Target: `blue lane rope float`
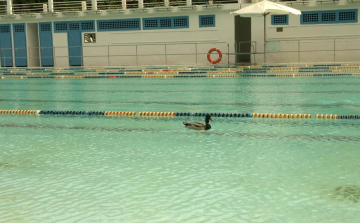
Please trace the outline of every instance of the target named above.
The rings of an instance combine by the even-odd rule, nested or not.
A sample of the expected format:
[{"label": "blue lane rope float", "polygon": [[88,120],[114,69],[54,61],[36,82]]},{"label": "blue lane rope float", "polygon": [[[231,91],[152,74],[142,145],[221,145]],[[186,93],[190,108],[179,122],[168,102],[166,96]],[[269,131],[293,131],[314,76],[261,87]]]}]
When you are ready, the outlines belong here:
[{"label": "blue lane rope float", "polygon": [[[135,111],[67,111],[45,110],[0,110],[0,114],[10,114],[27,115],[31,114],[36,115],[76,115],[99,116],[128,116],[132,117],[136,116],[145,117],[175,117],[188,116],[203,117],[209,114],[214,117],[237,118],[258,118],[289,119],[311,119],[313,115],[309,114],[281,114],[273,113],[275,114],[261,113],[215,113],[193,112],[158,112],[142,111],[138,113]],[[350,115],[316,114],[316,119],[360,119],[360,115]]]}]

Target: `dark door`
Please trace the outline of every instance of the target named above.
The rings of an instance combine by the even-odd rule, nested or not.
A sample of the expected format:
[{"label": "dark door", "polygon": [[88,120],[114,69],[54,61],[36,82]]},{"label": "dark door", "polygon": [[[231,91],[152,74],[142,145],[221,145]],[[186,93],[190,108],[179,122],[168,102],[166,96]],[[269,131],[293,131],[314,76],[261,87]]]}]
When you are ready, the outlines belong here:
[{"label": "dark door", "polygon": [[75,22],[73,23],[69,23],[68,39],[69,63],[70,66],[82,66],[82,58],[82,46],[81,35],[80,24],[79,22]]},{"label": "dark door", "polygon": [[13,65],[13,59],[12,48],[11,31],[10,25],[0,25],[0,48],[1,66],[4,67],[12,67]]},{"label": "dark door", "polygon": [[41,66],[43,67],[50,67],[54,66],[53,49],[52,29],[51,23],[41,23],[39,24],[40,28],[39,30],[40,42]]},{"label": "dark door", "polygon": [[13,24],[13,32],[14,44],[15,64],[16,67],[27,67],[27,46],[26,39],[25,24]]}]

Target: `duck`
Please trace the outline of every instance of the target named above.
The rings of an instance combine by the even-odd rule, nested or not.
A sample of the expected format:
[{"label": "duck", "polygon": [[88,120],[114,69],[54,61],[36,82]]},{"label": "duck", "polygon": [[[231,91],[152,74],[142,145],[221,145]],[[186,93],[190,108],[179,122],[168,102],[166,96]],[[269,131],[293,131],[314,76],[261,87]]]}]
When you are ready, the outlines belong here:
[{"label": "duck", "polygon": [[214,121],[211,116],[210,114],[206,114],[205,119],[205,124],[197,122],[183,122],[183,124],[181,125],[185,126],[185,128],[196,130],[207,130],[211,129],[211,125],[209,124],[209,120]]}]

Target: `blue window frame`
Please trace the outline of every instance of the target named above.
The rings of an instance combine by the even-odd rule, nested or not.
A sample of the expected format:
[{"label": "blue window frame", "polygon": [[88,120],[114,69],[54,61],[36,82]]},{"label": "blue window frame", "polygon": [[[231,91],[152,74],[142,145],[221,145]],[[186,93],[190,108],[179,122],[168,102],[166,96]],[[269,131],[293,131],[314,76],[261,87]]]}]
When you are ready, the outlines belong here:
[{"label": "blue window frame", "polygon": [[301,19],[301,24],[324,24],[345,23],[356,23],[358,20],[358,10],[356,9],[350,9],[348,10],[338,10],[318,11],[314,11],[302,12]]},{"label": "blue window frame", "polygon": [[51,32],[51,23],[39,23],[40,27],[40,32]]},{"label": "blue window frame", "polygon": [[95,31],[95,22],[92,20],[88,21],[80,21],[58,22],[54,22],[54,31],[55,33],[68,32],[69,30],[73,30],[90,31]]},{"label": "blue window frame", "polygon": [[288,25],[288,15],[272,15],[271,18],[271,24],[274,25]]},{"label": "blue window frame", "polygon": [[122,19],[120,20],[98,20],[97,23],[97,30],[100,31],[122,31],[135,30],[139,30],[141,29],[140,24],[140,19]]},{"label": "blue window frame", "polygon": [[200,15],[199,18],[199,26],[200,28],[205,27],[215,27],[215,15]]},{"label": "blue window frame", "polygon": [[167,17],[147,18],[143,18],[143,29],[145,30],[158,29],[172,29],[185,28],[189,28],[189,17],[187,16],[181,16],[177,17]]},{"label": "blue window frame", "polygon": [[93,21],[81,21],[81,30],[84,31],[95,31],[95,22]]},{"label": "blue window frame", "polygon": [[54,32],[56,33],[67,32],[68,30],[68,22],[54,22]]}]

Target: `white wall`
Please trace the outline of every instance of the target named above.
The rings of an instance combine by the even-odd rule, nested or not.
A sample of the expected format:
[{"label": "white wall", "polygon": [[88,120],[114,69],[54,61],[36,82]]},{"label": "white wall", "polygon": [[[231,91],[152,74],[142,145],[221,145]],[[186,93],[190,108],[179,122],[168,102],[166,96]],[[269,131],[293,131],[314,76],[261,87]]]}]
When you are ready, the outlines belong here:
[{"label": "white wall", "polygon": [[[303,63],[326,62],[347,62],[358,61],[360,53],[360,38],[360,26],[359,22],[355,23],[325,24],[300,25],[300,16],[289,15],[289,25],[281,26],[275,26],[271,25],[271,15],[267,19],[267,41],[280,41],[280,50],[276,52],[267,52],[267,63],[292,63],[296,62]],[[360,9],[360,3],[352,3],[342,2],[343,6],[336,3],[317,4],[313,3],[308,5],[294,5],[290,6],[303,11],[318,11],[348,9]],[[259,53],[263,52],[263,18],[252,18],[252,40],[257,42],[257,49]],[[263,54],[256,55],[257,63],[263,63]],[[276,27],[283,27],[283,32],[277,32]]]},{"label": "white wall", "polygon": [[[205,8],[201,5],[194,9],[182,9],[176,6],[171,10],[156,10],[151,8],[147,11],[141,11],[135,12],[129,9],[124,12],[111,12],[104,11],[100,14],[81,12],[77,15],[76,14],[68,15],[61,13],[54,15],[44,15],[38,14],[34,17],[31,17],[31,23],[65,21],[76,21],[95,20],[95,26],[97,20],[127,19],[136,18],[140,18],[142,24],[142,18],[163,17],[189,16],[189,28],[177,29],[126,31],[88,32],[91,33],[96,33],[96,43],[84,43],[84,31],[82,34],[82,38],[84,62],[84,66],[108,66],[133,65],[210,65],[206,58],[207,52],[214,47],[219,48],[223,53],[223,59],[219,64],[226,65],[235,61],[234,56],[227,57],[226,53],[233,53],[234,35],[234,19],[230,12],[237,10],[240,6],[237,4],[226,4],[221,8]],[[69,66],[67,33],[53,33],[54,58],[56,67],[65,67]],[[216,27],[199,28],[199,15],[215,15]],[[15,18],[8,18],[2,19],[1,23],[13,23],[28,22],[29,18],[17,15]],[[28,32],[28,44],[36,47],[39,43],[39,39],[35,40],[35,34]],[[36,66],[36,61],[32,61],[30,66]],[[30,57],[39,57],[32,52]],[[218,59],[215,53],[211,58]]]},{"label": "white wall", "polygon": [[[101,17],[102,20],[138,18],[142,18],[161,17],[189,16],[189,28],[181,29],[145,30],[133,31],[118,31],[96,32],[96,43],[83,43],[84,53],[84,66],[105,66],[136,65],[177,65],[181,64],[186,65],[210,65],[205,56],[209,50],[214,47],[219,48],[224,54],[228,52],[228,44],[230,47],[230,53],[233,53],[234,33],[234,17],[229,13],[237,9],[237,4],[221,9],[205,9],[200,6],[195,10],[184,10],[176,8],[172,11],[159,11],[151,10],[148,12],[126,13],[120,17],[115,18],[110,14],[105,17]],[[214,27],[199,28],[199,15],[212,15],[215,14],[216,26]],[[227,64],[228,60],[227,56],[223,55],[223,59],[220,64]],[[231,63],[234,63],[234,57],[230,57]],[[217,55],[212,55],[216,59]]]},{"label": "white wall", "polygon": [[38,28],[38,24],[36,23],[30,23],[26,24],[26,35],[28,51],[27,50],[28,58],[28,67],[38,67],[40,66],[39,49],[39,41]]},{"label": "white wall", "polygon": [[69,66],[68,51],[68,46],[67,33],[53,33],[53,39],[54,55],[54,59],[55,67],[67,67]]}]

